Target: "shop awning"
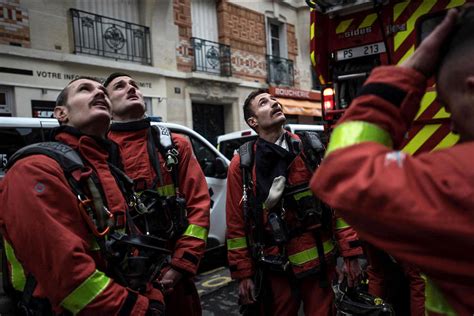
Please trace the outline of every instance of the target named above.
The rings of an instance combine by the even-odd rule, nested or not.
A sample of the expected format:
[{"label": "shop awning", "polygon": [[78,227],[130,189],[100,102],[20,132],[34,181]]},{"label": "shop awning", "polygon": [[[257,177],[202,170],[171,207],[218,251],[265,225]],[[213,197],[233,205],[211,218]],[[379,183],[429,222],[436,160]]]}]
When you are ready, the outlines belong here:
[{"label": "shop awning", "polygon": [[321,103],[317,101],[301,100],[297,99],[285,98],[276,98],[283,107],[283,112],[286,114],[292,115],[315,116],[321,117]]}]

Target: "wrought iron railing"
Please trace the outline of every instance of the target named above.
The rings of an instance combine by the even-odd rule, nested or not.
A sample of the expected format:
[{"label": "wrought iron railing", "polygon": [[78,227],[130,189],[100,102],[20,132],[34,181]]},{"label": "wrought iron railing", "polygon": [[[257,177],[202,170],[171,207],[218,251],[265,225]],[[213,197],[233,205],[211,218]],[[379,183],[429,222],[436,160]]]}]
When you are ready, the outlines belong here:
[{"label": "wrought iron railing", "polygon": [[223,76],[232,76],[231,61],[231,51],[230,46],[194,37],[191,40],[191,44],[193,49],[194,57],[193,71],[199,71],[206,72]]},{"label": "wrought iron railing", "polygon": [[272,84],[288,86],[294,86],[294,72],[293,61],[291,60],[271,55],[267,55],[267,79],[268,83]]},{"label": "wrought iron railing", "polygon": [[87,54],[128,61],[137,62],[144,64],[151,64],[151,52],[150,31],[148,27],[103,16],[75,9],[70,9],[71,13],[73,26],[74,46],[75,53]]}]

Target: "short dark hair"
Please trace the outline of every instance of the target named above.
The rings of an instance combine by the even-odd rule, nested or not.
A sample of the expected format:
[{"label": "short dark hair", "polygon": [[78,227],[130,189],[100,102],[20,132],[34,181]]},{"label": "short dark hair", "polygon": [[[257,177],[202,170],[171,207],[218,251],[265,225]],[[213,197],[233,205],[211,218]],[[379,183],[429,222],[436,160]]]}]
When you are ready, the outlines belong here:
[{"label": "short dark hair", "polygon": [[87,76],[80,76],[70,81],[61,91],[58,96],[56,100],[56,106],[63,106],[67,104],[68,94],[68,90],[70,85],[74,82],[78,80],[84,79],[91,80],[96,82],[101,83],[99,80],[93,77]]},{"label": "short dark hair", "polygon": [[251,102],[259,95],[265,93],[269,93],[269,89],[262,88],[257,90],[253,91],[249,94],[244,102],[243,107],[243,109],[244,119],[246,123],[248,119],[254,115],[254,113],[251,108]]},{"label": "short dark hair", "polygon": [[132,78],[129,74],[124,73],[120,72],[113,72],[115,73],[110,74],[103,83],[104,87],[108,88],[107,87],[115,78],[119,77],[124,76]]}]

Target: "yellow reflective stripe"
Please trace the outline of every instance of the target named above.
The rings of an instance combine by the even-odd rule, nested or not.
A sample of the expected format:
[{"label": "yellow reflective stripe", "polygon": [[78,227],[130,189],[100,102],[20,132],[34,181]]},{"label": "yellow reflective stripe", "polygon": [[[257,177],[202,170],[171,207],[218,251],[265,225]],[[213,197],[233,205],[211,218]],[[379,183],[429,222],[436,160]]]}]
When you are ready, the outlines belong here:
[{"label": "yellow reflective stripe", "polygon": [[402,13],[408,5],[409,3],[409,1],[404,1],[406,2],[397,3],[399,4],[394,5],[394,20],[395,22]]},{"label": "yellow reflective stripe", "polygon": [[449,9],[455,7],[460,6],[464,4],[465,4],[466,1],[464,0],[451,0],[447,7],[445,8]]},{"label": "yellow reflective stripe", "polygon": [[423,15],[429,12],[436,3],[436,1],[430,0],[424,0],[410,17],[407,22],[407,30],[403,32],[399,32],[395,34],[394,41],[394,49],[396,52],[401,45],[414,30],[416,21]]},{"label": "yellow reflective stripe", "polygon": [[407,51],[401,59],[400,57],[400,59],[397,63],[398,65],[402,64],[405,60],[413,54],[415,50],[415,46],[413,44]]},{"label": "yellow reflective stripe", "polygon": [[168,197],[170,196],[174,196],[175,194],[175,189],[174,184],[168,184],[170,185],[160,186],[162,187],[157,187],[157,192],[162,196]]},{"label": "yellow reflective stripe", "polygon": [[[19,291],[23,291],[26,281],[24,270],[22,266],[15,256],[14,251],[10,244],[4,239],[4,243],[5,251],[7,259],[11,266],[11,282],[14,289]],[[5,277],[6,271],[3,271]]]},{"label": "yellow reflective stripe", "polygon": [[345,220],[341,218],[337,218],[336,221],[336,229],[342,229],[350,227],[350,226]]},{"label": "yellow reflective stripe", "polygon": [[390,135],[388,132],[376,125],[371,123],[361,121],[345,122],[335,128],[331,136],[329,145],[326,151],[326,156],[330,154],[332,151],[364,142],[376,142],[384,145],[388,147],[392,147],[392,140]]},{"label": "yellow reflective stripe", "polygon": [[208,234],[208,230],[206,228],[193,224],[189,224],[187,228],[183,234],[183,236],[187,236],[197,238],[206,241],[207,239]]},{"label": "yellow reflective stripe", "polygon": [[315,55],[314,51],[313,50],[310,54],[311,61],[313,66],[316,66]]},{"label": "yellow reflective stripe", "polygon": [[302,191],[304,192],[299,192],[295,194],[294,195],[295,200],[297,201],[304,197],[311,196],[313,195],[311,191],[311,190],[307,189],[309,190]]},{"label": "yellow reflective stripe", "polygon": [[403,149],[402,147],[402,151],[410,154],[414,154],[441,126],[441,124],[433,124],[431,125],[427,125],[422,128],[409,142]]},{"label": "yellow reflective stripe", "polygon": [[[288,256],[288,260],[294,265],[301,265],[313,260],[317,259],[319,257],[316,246],[312,248],[308,249],[298,253]],[[333,250],[335,246],[332,240],[329,240],[323,243],[324,253],[326,254]]]},{"label": "yellow reflective stripe", "polygon": [[366,16],[363,21],[359,26],[358,29],[365,28],[370,26],[374,23],[377,18],[377,14],[373,13]]},{"label": "yellow reflective stripe", "polygon": [[235,250],[245,248],[247,248],[247,242],[246,237],[241,237],[237,238],[229,239],[227,241],[227,246],[228,250]]},{"label": "yellow reflective stripe", "polygon": [[324,79],[320,74],[319,79],[320,83],[322,84],[326,84]]},{"label": "yellow reflective stripe", "polygon": [[459,141],[459,135],[455,134],[454,134],[450,132],[444,139],[433,148],[433,150],[436,150],[451,147]]},{"label": "yellow reflective stripe", "polygon": [[315,33],[315,23],[311,23],[310,28],[310,40],[313,40]]},{"label": "yellow reflective stripe", "polygon": [[420,104],[420,107],[415,117],[415,121],[432,103],[433,103],[436,97],[436,92],[432,91],[428,92],[426,92],[423,97]]},{"label": "yellow reflective stripe", "polygon": [[100,249],[100,247],[95,238],[96,237],[92,237],[91,243],[90,246],[90,251],[99,251]]},{"label": "yellow reflective stripe", "polygon": [[75,315],[79,312],[92,301],[107,287],[111,280],[102,272],[95,270],[88,278],[66,297],[60,304],[61,306],[69,311]]},{"label": "yellow reflective stripe", "polygon": [[424,275],[421,276],[425,281],[425,307],[428,312],[432,312],[448,316],[457,316],[457,314],[454,310],[446,300],[442,293],[433,282],[432,280]]},{"label": "yellow reflective stripe", "polygon": [[449,118],[450,117],[450,113],[446,112],[445,108],[443,107],[432,117],[435,119],[445,118]]},{"label": "yellow reflective stripe", "polygon": [[350,20],[345,20],[340,22],[336,29],[336,34],[339,34],[344,32],[348,29],[351,24],[353,20],[354,19],[348,19]]}]

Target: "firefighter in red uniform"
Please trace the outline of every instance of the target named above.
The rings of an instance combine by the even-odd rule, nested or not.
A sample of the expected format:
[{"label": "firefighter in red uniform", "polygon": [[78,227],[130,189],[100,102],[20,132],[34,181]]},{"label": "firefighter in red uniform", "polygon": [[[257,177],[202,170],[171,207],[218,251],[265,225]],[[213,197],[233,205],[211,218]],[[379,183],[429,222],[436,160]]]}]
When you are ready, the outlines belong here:
[{"label": "firefighter in red uniform", "polygon": [[[246,159],[242,151],[232,159],[229,169],[226,210],[228,258],[231,276],[239,282],[240,305],[248,309],[257,300],[261,303],[256,312],[271,315],[296,315],[302,301],[305,315],[332,315],[333,294],[329,283],[335,276],[335,258],[338,248],[333,239],[334,235],[338,242],[339,250],[346,260],[343,268],[350,276],[351,282],[361,276],[357,257],[362,251],[355,233],[343,220],[334,218],[331,210],[326,209],[322,216],[314,219],[314,214],[309,213],[301,214],[307,210],[314,211],[315,200],[307,187],[312,173],[307,165],[308,161],[304,155],[299,137],[284,130],[283,125],[286,119],[282,111],[281,105],[265,90],[257,90],[250,94],[244,104],[244,116],[247,122],[259,135],[258,140],[248,148],[255,157],[248,171],[249,182],[245,185],[242,178],[246,176],[241,168],[241,161]],[[250,202],[250,196],[254,196],[254,203]]]},{"label": "firefighter in red uniform", "polygon": [[[0,186],[0,226],[9,267],[11,285],[16,291],[23,292],[22,309],[29,309],[31,313],[45,315],[53,312],[58,313],[88,315],[155,315],[158,310],[163,308],[163,297],[160,291],[150,286],[147,297],[118,284],[105,273],[110,268],[96,243],[93,235],[82,214],[81,207],[86,203],[74,194],[62,168],[55,160],[41,153],[20,159],[10,168]],[[80,78],[71,82],[59,95],[54,113],[61,125],[55,132],[55,140],[68,145],[82,156],[86,167],[73,175],[79,179],[88,179],[94,173],[101,184],[109,214],[115,215],[116,220],[127,208],[126,201],[107,164],[109,143],[105,139],[110,121],[110,103],[105,89],[100,83],[88,78]]]},{"label": "firefighter in red uniform", "polygon": [[[318,196],[336,209],[358,232],[361,237],[400,260],[416,266],[426,275],[426,308],[429,313],[448,315],[471,315],[474,311],[474,231],[474,212],[472,158],[474,154],[474,63],[472,59],[474,55],[474,10],[472,6],[462,14],[450,10],[446,18],[422,43],[415,53],[400,66],[381,67],[374,70],[358,96],[333,132],[325,160],[312,179],[311,187]],[[399,148],[408,129],[417,112],[429,78],[436,70],[437,96],[451,114],[452,130],[460,135],[460,143],[453,147],[412,157],[393,148]]]},{"label": "firefighter in red uniform", "polygon": [[[129,75],[121,73],[113,73],[104,81],[112,103],[113,123],[108,137],[118,143],[125,172],[134,180],[137,191],[151,190],[159,193],[160,198],[166,198],[175,197],[185,201],[185,205],[179,206],[177,202],[170,206],[171,211],[170,218],[176,214],[181,213],[188,224],[180,234],[170,239],[169,249],[173,251],[169,267],[160,279],[165,289],[166,314],[173,315],[201,315],[201,308],[197,290],[191,278],[196,274],[200,260],[205,250],[209,224],[210,198],[206,181],[200,166],[193,153],[191,145],[183,136],[172,134],[172,140],[178,153],[173,159],[177,159],[178,163],[175,175],[166,164],[164,153],[157,146],[160,141],[154,130],[150,126],[150,120],[145,117],[145,106],[143,96],[136,82]],[[162,225],[168,225],[165,219],[158,219]],[[162,238],[170,238],[165,234]],[[149,226],[154,226],[151,221]]]}]

